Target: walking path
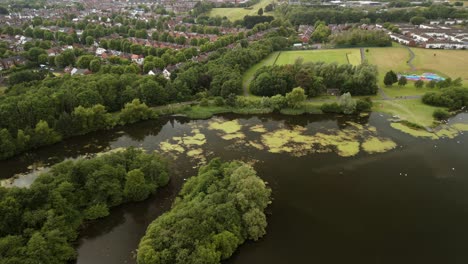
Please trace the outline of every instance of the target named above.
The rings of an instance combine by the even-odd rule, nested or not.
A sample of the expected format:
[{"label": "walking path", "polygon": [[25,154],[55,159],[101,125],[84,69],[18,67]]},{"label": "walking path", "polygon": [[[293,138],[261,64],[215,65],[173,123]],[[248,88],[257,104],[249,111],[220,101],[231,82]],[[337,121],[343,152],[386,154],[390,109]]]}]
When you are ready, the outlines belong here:
[{"label": "walking path", "polygon": [[364,63],[366,59],[365,57],[364,48],[360,48],[361,62],[362,63]]},{"label": "walking path", "polygon": [[412,71],[416,71],[416,67],[412,64],[413,59],[414,61],[415,56],[414,52],[407,46],[404,47],[409,51],[410,55],[410,58],[407,63],[410,67]]}]

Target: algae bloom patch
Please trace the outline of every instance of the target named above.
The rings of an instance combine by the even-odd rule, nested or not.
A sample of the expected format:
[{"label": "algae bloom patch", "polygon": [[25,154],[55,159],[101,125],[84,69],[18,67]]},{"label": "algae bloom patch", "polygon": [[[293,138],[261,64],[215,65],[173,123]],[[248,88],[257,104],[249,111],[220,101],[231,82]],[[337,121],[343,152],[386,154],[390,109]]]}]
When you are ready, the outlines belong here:
[{"label": "algae bloom patch", "polygon": [[380,139],[376,136],[377,131],[374,127],[351,122],[347,122],[345,128],[341,129],[330,129],[324,132],[317,132],[314,134],[308,134],[306,127],[296,126],[290,129],[280,129],[263,134],[261,141],[267,150],[272,153],[290,153],[295,156],[301,156],[312,153],[334,152],[343,157],[351,157],[357,155],[362,150],[368,153],[386,152],[396,147],[396,144],[390,139]]},{"label": "algae bloom patch", "polygon": [[159,147],[161,151],[166,153],[171,154],[176,157],[181,154],[185,153],[187,156],[200,161],[200,163],[205,163],[204,151],[201,147],[206,144],[206,139],[205,135],[201,133],[199,129],[192,129],[190,135],[185,135],[178,137],[174,137],[165,141],[160,143]]},{"label": "algae bloom patch", "polygon": [[397,146],[396,143],[391,140],[387,139],[382,139],[375,137],[371,137],[363,142],[362,145],[362,149],[368,153],[379,153],[386,152],[390,150],[395,148]]},{"label": "algae bloom patch", "polygon": [[239,123],[238,120],[227,121],[217,120],[216,120],[209,122],[208,129],[212,130],[216,130],[220,132],[220,136],[225,140],[242,139],[246,137],[244,133],[241,132],[242,127]]},{"label": "algae bloom patch", "polygon": [[401,123],[390,123],[391,127],[409,135],[416,137],[426,138],[435,140],[442,138],[448,138],[452,139],[459,135],[459,134],[463,132],[468,131],[468,124],[458,123],[450,125],[445,125],[437,127],[434,132],[430,132],[425,130],[419,129],[415,129],[407,126]]}]

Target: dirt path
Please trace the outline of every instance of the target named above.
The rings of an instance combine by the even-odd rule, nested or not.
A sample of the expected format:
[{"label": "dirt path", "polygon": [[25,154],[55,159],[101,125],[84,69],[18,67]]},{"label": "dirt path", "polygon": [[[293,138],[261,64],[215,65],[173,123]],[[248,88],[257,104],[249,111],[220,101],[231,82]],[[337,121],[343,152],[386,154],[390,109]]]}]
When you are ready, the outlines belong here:
[{"label": "dirt path", "polygon": [[362,63],[364,63],[366,59],[365,57],[364,48],[360,48],[361,62]]},{"label": "dirt path", "polygon": [[404,47],[409,51],[410,55],[410,59],[407,62],[408,66],[410,67],[412,71],[416,71],[416,67],[412,64],[413,59],[414,61],[415,56],[414,52],[407,46]]}]

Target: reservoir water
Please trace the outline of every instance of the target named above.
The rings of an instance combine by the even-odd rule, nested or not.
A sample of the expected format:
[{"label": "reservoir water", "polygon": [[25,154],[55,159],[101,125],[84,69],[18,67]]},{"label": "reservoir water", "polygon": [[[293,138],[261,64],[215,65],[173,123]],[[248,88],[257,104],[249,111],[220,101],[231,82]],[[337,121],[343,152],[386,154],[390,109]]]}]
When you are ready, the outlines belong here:
[{"label": "reservoir water", "polygon": [[[101,264],[136,263],[133,257],[139,242],[150,222],[168,210],[185,179],[196,174],[199,165],[214,157],[230,160],[236,159],[252,163],[261,178],[268,182],[273,191],[273,203],[268,209],[268,234],[261,240],[244,244],[227,263],[233,264],[248,263],[393,263],[468,263],[468,132],[449,138],[432,139],[414,137],[392,128],[387,116],[373,113],[364,117],[347,117],[320,115],[291,117],[276,115],[249,116],[223,115],[207,120],[191,120],[181,117],[170,117],[70,139],[58,144],[40,149],[0,163],[0,178],[8,178],[19,173],[28,173],[67,159],[121,147],[135,146],[150,151],[160,151],[171,160],[171,183],[146,201],[124,205],[113,209],[110,216],[87,224],[81,231],[79,239],[76,243],[79,264]],[[468,114],[464,113],[452,118],[452,122],[468,124]],[[17,184],[22,186],[33,180],[34,176],[30,175]]]}]

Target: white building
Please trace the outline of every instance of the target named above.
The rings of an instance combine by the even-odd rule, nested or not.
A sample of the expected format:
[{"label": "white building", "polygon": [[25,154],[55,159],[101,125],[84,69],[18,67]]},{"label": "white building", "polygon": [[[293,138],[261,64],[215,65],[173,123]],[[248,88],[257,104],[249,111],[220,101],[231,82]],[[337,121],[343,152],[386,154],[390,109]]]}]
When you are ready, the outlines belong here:
[{"label": "white building", "polygon": [[164,68],[163,73],[164,78],[168,79],[169,81],[171,74],[166,68],[165,70]]}]

